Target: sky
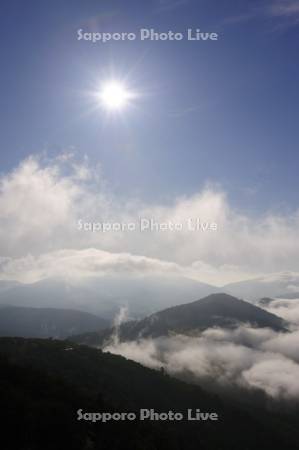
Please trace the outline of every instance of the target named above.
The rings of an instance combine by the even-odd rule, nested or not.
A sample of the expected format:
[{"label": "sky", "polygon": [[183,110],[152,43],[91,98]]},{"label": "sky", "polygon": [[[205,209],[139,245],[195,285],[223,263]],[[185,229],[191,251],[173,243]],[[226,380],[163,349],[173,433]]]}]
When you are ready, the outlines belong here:
[{"label": "sky", "polygon": [[[45,2],[1,1],[0,80],[1,97],[0,114],[1,144],[1,204],[0,229],[3,278],[36,280],[41,258],[51,257],[54,266],[60,252],[98,251],[100,259],[108,254],[148,258],[162,264],[171,264],[199,279],[219,284],[274,271],[297,270],[298,241],[298,147],[299,73],[298,58],[299,0],[234,1],[230,0],[150,0],[146,2],[117,0],[57,1]],[[219,232],[199,237],[189,233],[150,235],[77,233],[77,220],[134,220],[142,214],[165,220],[200,215],[202,220],[218,222]],[[139,41],[90,42],[76,39],[79,28],[87,32],[138,32],[142,28],[153,28],[158,32],[172,31],[185,33],[188,28],[218,33],[218,40],[206,42],[176,41]],[[102,83],[111,79],[124,80],[129,89],[137,94],[129,106],[116,114],[108,114],[94,98]]]}]

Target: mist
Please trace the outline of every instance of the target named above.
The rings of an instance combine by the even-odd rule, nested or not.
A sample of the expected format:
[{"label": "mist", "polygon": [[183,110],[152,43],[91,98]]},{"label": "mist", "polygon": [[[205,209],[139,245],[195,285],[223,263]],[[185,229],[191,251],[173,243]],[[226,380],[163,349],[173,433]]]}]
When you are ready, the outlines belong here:
[{"label": "mist", "polygon": [[215,391],[230,389],[236,387],[251,391],[259,389],[272,398],[284,400],[299,400],[299,350],[298,346],[299,330],[295,329],[288,333],[281,333],[268,329],[253,328],[249,326],[240,326],[233,330],[218,328],[209,328],[197,336],[177,335],[152,339],[143,339],[131,342],[120,342],[116,339],[104,346],[104,351],[121,355],[151,368],[158,369],[162,367],[168,374],[184,379],[188,378],[203,385],[214,386]]}]

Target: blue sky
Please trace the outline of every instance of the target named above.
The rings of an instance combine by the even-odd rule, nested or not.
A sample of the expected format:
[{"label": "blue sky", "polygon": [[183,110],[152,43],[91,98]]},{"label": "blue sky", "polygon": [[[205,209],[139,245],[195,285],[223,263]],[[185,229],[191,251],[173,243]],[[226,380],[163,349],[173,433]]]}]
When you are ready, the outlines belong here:
[{"label": "blue sky", "polygon": [[[285,271],[298,272],[299,235],[298,180],[298,87],[299,71],[298,60],[299,0],[232,1],[224,0],[150,0],[146,2],[117,0],[59,1],[48,2],[32,1],[1,1],[1,62],[0,81],[1,97],[0,116],[1,138],[0,213],[0,278],[31,282],[54,276],[80,277],[121,271],[125,274],[172,273],[219,285],[248,278]],[[194,233],[186,228],[181,232],[137,233],[87,233],[78,230],[77,221],[137,222],[140,217],[150,217],[161,222],[187,222],[190,217],[219,225],[215,233]],[[140,28],[153,28],[158,32],[184,32],[189,28],[220,34],[218,41],[201,42],[181,41],[130,41],[94,43],[77,39],[77,32],[132,32],[138,35]],[[116,114],[109,114],[95,97],[101,85],[112,78],[124,80],[130,91],[138,94],[129,105]]]},{"label": "blue sky", "polygon": [[[52,156],[67,148],[74,148],[78,155],[87,154],[92,161],[101,163],[107,181],[118,194],[165,201],[178,195],[190,195],[207,183],[219,183],[237,207],[258,211],[268,208],[291,208],[297,206],[298,176],[298,77],[298,30],[295,14],[274,14],[274,5],[297,2],[264,2],[263,8],[258,1],[148,1],[72,1],[63,2],[13,1],[1,3],[1,110],[0,114],[2,149],[1,156],[2,172],[10,169],[27,155],[45,150]],[[104,44],[76,41],[76,30],[82,27],[86,31],[136,31],[143,27],[152,27],[160,31],[182,31],[192,28],[218,32],[221,38],[216,42],[203,43],[193,42],[116,42]],[[117,77],[123,77],[143,95],[132,110],[124,113],[123,117],[106,121],[101,110],[91,112],[87,93],[109,74],[111,65]]]}]

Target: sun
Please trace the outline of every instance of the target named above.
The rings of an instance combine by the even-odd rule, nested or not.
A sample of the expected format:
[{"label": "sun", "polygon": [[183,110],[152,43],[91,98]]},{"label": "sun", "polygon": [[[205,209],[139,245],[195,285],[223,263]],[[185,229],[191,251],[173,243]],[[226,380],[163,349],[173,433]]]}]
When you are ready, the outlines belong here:
[{"label": "sun", "polygon": [[99,94],[99,98],[102,106],[107,109],[113,111],[118,111],[124,109],[128,105],[129,101],[133,96],[123,83],[116,81],[109,81],[104,84],[101,88]]}]

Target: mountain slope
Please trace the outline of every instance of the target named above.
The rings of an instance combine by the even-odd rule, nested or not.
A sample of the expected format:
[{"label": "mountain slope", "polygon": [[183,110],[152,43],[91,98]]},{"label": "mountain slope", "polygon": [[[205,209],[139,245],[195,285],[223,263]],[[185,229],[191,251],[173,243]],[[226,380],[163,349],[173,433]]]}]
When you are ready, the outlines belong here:
[{"label": "mountain slope", "polygon": [[[198,301],[169,308],[149,316],[141,320],[128,322],[121,325],[118,330],[118,334],[121,341],[132,340],[151,337],[166,336],[174,333],[189,334],[196,331],[201,331],[212,327],[233,328],[241,324],[248,324],[253,327],[270,328],[276,331],[286,331],[287,324],[280,318],[260,308],[249,303],[226,294],[213,294]],[[89,345],[99,345],[113,334],[114,330],[110,329],[102,332],[86,334],[79,336],[71,337],[76,342],[83,343]]]},{"label": "mountain slope", "polygon": [[49,337],[60,338],[64,338],[69,335],[99,330],[108,326],[108,322],[94,315],[74,310],[69,310],[49,308],[32,308],[4,306],[0,308],[0,336],[40,337],[43,338]]},{"label": "mountain slope", "polygon": [[[6,450],[25,449],[57,450],[64,448],[71,450],[120,450],[129,448],[133,450],[196,450],[229,450],[262,448],[266,450],[296,450],[299,438],[296,409],[276,410],[265,403],[263,396],[257,398],[257,404],[249,409],[242,406],[242,399],[237,403],[223,401],[198,387],[185,384],[166,375],[143,367],[119,356],[103,353],[99,350],[73,345],[63,341],[11,338],[0,338],[0,387],[1,403],[0,418],[2,426],[1,443]],[[77,410],[82,408],[84,412],[119,412],[132,411],[138,413],[141,408],[154,409],[157,413],[170,411],[186,413],[187,409],[216,412],[220,420],[216,422],[172,421],[124,421],[105,423],[77,422]]]}]

